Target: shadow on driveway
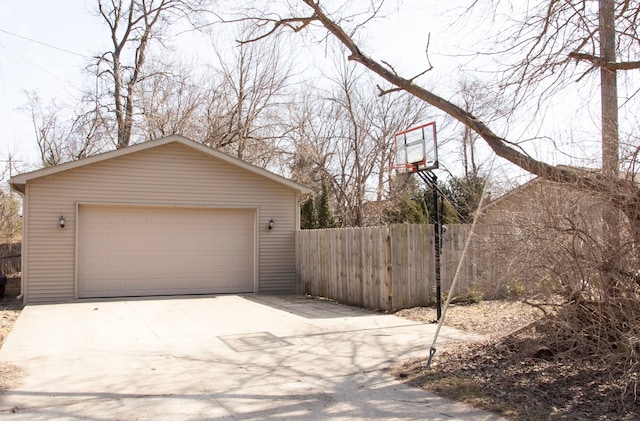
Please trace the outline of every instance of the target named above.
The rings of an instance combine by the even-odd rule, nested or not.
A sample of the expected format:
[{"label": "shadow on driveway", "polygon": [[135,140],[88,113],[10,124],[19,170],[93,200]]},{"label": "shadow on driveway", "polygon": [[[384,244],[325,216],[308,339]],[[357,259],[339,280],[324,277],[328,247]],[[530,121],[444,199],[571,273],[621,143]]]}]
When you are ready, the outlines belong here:
[{"label": "shadow on driveway", "polygon": [[[22,367],[26,374],[22,383],[0,397],[0,417],[8,415],[17,420],[80,419],[98,420],[131,419],[231,420],[295,419],[315,420],[426,419],[500,419],[495,416],[398,383],[383,371],[392,363],[409,358],[426,355],[436,325],[414,323],[395,316],[369,312],[319,300],[291,297],[221,295],[213,297],[80,302],[69,304],[26,306],[0,353],[0,360]],[[458,330],[444,328],[441,332],[442,343],[452,345],[469,337]]]}]

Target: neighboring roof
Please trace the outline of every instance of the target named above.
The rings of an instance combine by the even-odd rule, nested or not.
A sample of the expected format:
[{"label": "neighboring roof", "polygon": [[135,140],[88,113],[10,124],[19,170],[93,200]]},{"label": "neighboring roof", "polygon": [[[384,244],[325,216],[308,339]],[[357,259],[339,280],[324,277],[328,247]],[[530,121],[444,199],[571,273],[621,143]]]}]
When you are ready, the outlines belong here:
[{"label": "neighboring roof", "polygon": [[57,165],[25,173],[12,177],[9,183],[13,190],[23,193],[25,192],[26,183],[32,180],[52,175],[66,171],[120,157],[126,155],[173,143],[178,143],[196,150],[200,152],[281,184],[286,186],[303,194],[311,194],[311,189],[266,170],[253,165],[219,151],[211,148],[179,135],[173,135],[164,138],[148,141],[123,148],[99,154],[78,160]]},{"label": "neighboring roof", "polygon": [[[488,203],[482,209],[483,212],[523,192],[542,182],[554,183],[554,182],[544,178],[536,176],[523,184],[514,188]],[[558,168],[561,168],[581,173],[584,175],[597,174],[602,170],[596,168],[576,167],[565,165],[558,165]],[[623,177],[622,173],[620,176]]]},{"label": "neighboring roof", "polygon": [[544,180],[543,178],[537,177],[528,181],[523,184],[512,189],[495,199],[483,206],[481,211],[483,212],[514,196],[516,196],[523,191],[528,189]]}]

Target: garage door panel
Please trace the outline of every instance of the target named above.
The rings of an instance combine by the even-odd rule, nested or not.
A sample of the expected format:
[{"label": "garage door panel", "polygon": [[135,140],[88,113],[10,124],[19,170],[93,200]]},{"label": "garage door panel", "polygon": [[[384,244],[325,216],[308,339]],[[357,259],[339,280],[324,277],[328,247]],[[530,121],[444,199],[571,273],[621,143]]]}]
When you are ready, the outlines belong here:
[{"label": "garage door panel", "polygon": [[105,216],[103,212],[97,211],[95,212],[90,213],[92,214],[86,214],[85,217],[85,221],[91,223],[103,223],[105,218]]},{"label": "garage door panel", "polygon": [[79,209],[78,280],[79,297],[135,296],[148,295],[197,294],[227,292],[252,292],[254,283],[254,210],[174,208],[81,205]]},{"label": "garage door panel", "polygon": [[192,270],[200,272],[204,269],[208,272],[212,273],[215,271],[216,267],[211,259],[208,259],[208,255],[199,255],[195,256],[190,256],[188,264],[185,265],[185,270],[188,270],[188,268],[192,268]]},{"label": "garage door panel", "polygon": [[102,212],[102,223],[110,225],[114,225],[117,226],[123,223],[127,223],[129,216],[117,211],[110,210],[108,211]]},{"label": "garage door panel", "polygon": [[222,289],[228,289],[232,285],[231,281],[229,277],[219,278],[221,277],[214,277],[212,280],[214,284],[217,288]]},{"label": "garage door panel", "polygon": [[103,264],[102,260],[102,256],[84,256],[80,262],[80,270],[90,271],[94,269],[98,269],[102,268]]},{"label": "garage door panel", "polygon": [[[193,278],[183,278],[184,283],[177,283],[176,286],[178,289],[182,289],[186,288],[196,290],[205,290],[209,288],[211,283],[211,278],[205,277],[198,278],[197,276]],[[181,278],[176,278],[179,279]]]},{"label": "garage door panel", "polygon": [[228,214],[220,218],[225,225],[227,227],[243,225],[245,225],[248,223],[247,220],[246,215],[236,214],[238,215]]},{"label": "garage door panel", "polygon": [[149,242],[147,245],[147,247],[153,250],[157,250],[157,251],[170,249],[174,243],[173,239],[165,234],[161,233],[150,233],[148,239],[149,237]]},{"label": "garage door panel", "polygon": [[105,270],[110,271],[116,271],[120,268],[125,267],[126,263],[126,256],[122,255],[118,256],[106,256],[103,260],[105,266],[106,264]]},{"label": "garage door panel", "polygon": [[[135,277],[131,277],[126,280],[125,284],[127,289],[132,292],[144,292],[150,289],[147,279],[136,279]],[[163,279],[156,279],[154,283],[157,289],[161,288]]]},{"label": "garage door panel", "polygon": [[84,282],[84,288],[87,293],[102,291],[104,282],[101,280],[96,280],[86,279]]},{"label": "garage door panel", "polygon": [[218,248],[219,244],[222,240],[219,236],[211,235],[212,236],[193,235],[191,240],[193,243],[194,249],[198,250],[207,251],[215,250]]},{"label": "garage door panel", "polygon": [[234,255],[236,256],[231,256],[231,265],[238,270],[242,270],[242,269],[250,264],[248,257],[243,255],[239,256],[240,255]]},{"label": "garage door panel", "polygon": [[101,229],[101,243],[99,243],[100,251],[105,252],[107,251],[111,253],[117,252],[125,246],[127,241],[126,235],[125,233],[123,237],[123,233],[109,229],[108,225],[104,225]]},{"label": "garage door panel", "polygon": [[97,233],[86,233],[84,240],[84,251],[88,253],[92,250],[102,250],[104,241],[103,234]]},{"label": "garage door panel", "polygon": [[120,279],[112,279],[108,282],[104,282],[103,280],[104,287],[105,287],[107,291],[119,291],[123,289],[124,289],[126,284],[124,280]]},{"label": "garage door panel", "polygon": [[137,263],[146,271],[150,273],[155,273],[154,269],[163,269],[161,270],[173,269],[175,265],[173,256],[169,255],[157,254],[159,255],[141,256],[139,257]]},{"label": "garage door panel", "polygon": [[172,224],[177,225],[189,226],[195,223],[202,223],[207,220],[201,216],[192,214],[194,213],[189,214],[187,218],[186,218],[180,213],[176,211],[173,215],[171,222]]},{"label": "garage door panel", "polygon": [[242,276],[235,277],[231,276],[229,282],[233,284],[242,285],[244,281],[245,282],[244,286],[246,287],[250,287],[249,286],[245,278],[241,277]]},{"label": "garage door panel", "polygon": [[145,256],[127,256],[125,260],[125,267],[130,270],[142,270],[143,273],[149,265],[149,258]]}]

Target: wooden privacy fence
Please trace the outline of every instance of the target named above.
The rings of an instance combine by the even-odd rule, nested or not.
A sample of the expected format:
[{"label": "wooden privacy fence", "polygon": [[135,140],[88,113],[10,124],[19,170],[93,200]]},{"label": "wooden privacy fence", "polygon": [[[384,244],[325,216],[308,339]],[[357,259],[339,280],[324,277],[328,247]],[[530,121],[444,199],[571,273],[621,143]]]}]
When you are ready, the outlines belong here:
[{"label": "wooden privacy fence", "polygon": [[0,245],[0,273],[7,275],[16,274],[21,272],[21,243],[5,243]]},{"label": "wooden privacy fence", "polygon": [[[432,304],[435,299],[435,261],[433,225],[411,224],[398,224],[387,227],[310,230],[297,231],[297,252],[296,265],[298,280],[303,291],[311,295],[325,297],[347,304],[387,311]],[[470,227],[466,225],[450,225],[443,239],[441,259],[441,284],[443,293],[449,291]],[[472,247],[463,266],[455,294],[474,288],[478,279],[485,279],[493,273],[492,260],[482,248]],[[476,227],[476,233],[484,229]]]},{"label": "wooden privacy fence", "polygon": [[388,229],[383,227],[370,227],[372,228],[307,230],[297,232],[297,256],[296,263],[298,279],[306,293],[333,299],[345,303],[369,308],[388,309],[390,276]]}]

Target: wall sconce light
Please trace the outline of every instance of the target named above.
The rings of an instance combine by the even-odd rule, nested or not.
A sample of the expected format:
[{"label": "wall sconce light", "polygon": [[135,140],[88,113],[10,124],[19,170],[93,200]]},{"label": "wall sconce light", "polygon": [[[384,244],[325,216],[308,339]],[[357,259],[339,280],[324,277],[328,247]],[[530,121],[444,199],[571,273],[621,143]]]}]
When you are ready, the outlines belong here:
[{"label": "wall sconce light", "polygon": [[272,230],[274,226],[274,224],[275,224],[273,219],[270,219],[269,223],[268,224],[268,230]]},{"label": "wall sconce light", "polygon": [[63,215],[62,214],[59,218],[58,223],[59,221],[59,227],[60,229],[64,229],[66,225],[66,221]]}]

